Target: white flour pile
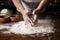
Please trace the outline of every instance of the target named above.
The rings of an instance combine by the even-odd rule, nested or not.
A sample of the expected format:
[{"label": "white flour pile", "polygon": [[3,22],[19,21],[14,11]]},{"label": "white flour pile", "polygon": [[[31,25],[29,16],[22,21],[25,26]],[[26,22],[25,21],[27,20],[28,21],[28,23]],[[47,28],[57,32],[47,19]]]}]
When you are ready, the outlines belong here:
[{"label": "white flour pile", "polygon": [[51,20],[39,20],[37,24],[33,26],[29,25],[31,24],[25,25],[25,22],[23,21],[19,21],[21,22],[16,23],[13,25],[11,26],[13,27],[9,26],[4,26],[0,25],[0,29],[4,29],[5,28],[9,30],[7,31],[1,32],[4,33],[9,33],[22,34],[34,34],[41,33],[45,34],[50,33],[54,33],[54,28],[51,22]]},{"label": "white flour pile", "polygon": [[16,34],[30,34],[41,33],[45,33],[43,34],[49,33],[53,33],[54,31],[53,30],[53,26],[51,25],[51,21],[49,20],[41,20],[38,22],[39,23],[34,26],[28,25],[30,24],[26,25],[25,26],[25,22],[23,21],[17,23],[11,27],[9,31]]}]

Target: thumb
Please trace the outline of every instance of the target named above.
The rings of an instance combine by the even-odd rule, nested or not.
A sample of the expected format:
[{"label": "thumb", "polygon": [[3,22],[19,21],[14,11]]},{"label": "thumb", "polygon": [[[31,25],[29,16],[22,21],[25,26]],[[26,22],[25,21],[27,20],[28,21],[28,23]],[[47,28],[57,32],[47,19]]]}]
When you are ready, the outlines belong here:
[{"label": "thumb", "polygon": [[35,14],[35,10],[33,10],[32,14],[34,15]]},{"label": "thumb", "polygon": [[33,21],[34,23],[37,19],[37,15],[34,14],[33,17],[34,17]]}]

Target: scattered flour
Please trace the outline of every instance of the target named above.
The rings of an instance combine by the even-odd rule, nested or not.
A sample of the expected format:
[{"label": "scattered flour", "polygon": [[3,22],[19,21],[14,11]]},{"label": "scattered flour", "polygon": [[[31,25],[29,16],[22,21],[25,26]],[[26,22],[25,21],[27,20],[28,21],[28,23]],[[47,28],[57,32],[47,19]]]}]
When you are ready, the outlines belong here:
[{"label": "scattered flour", "polygon": [[3,29],[9,29],[10,27],[11,26],[0,25],[0,30]]},{"label": "scattered flour", "polygon": [[[23,21],[19,22],[14,25],[13,25],[9,31],[14,33],[17,34],[31,34],[40,33],[44,33],[44,34],[52,32],[51,33],[55,32],[53,30],[53,26],[51,25],[51,21],[46,21],[48,20],[43,21],[45,20],[40,20],[36,25],[32,26],[29,24],[25,25],[25,22]],[[41,22],[40,23],[40,21],[41,21]]]},{"label": "scattered flour", "polygon": [[13,27],[9,27],[11,28],[7,31],[3,32],[4,33],[12,33],[10,32],[17,34],[34,34],[41,33],[45,34],[50,33],[54,33],[54,29],[53,31],[54,28],[51,22],[51,20],[40,20],[40,22],[39,20],[37,24],[33,26],[29,24],[26,25],[24,21],[21,21],[13,25],[11,26]]}]

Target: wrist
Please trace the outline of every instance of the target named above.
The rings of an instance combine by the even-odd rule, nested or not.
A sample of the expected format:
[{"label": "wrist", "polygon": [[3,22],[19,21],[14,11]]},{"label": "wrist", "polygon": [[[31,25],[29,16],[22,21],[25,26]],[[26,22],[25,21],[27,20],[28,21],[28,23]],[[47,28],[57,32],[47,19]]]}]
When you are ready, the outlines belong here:
[{"label": "wrist", "polygon": [[24,10],[23,12],[22,10],[22,15],[27,15],[28,11]]},{"label": "wrist", "polygon": [[40,9],[38,8],[34,9],[37,11],[40,11]]},{"label": "wrist", "polygon": [[36,8],[36,10],[40,10],[40,8]]},{"label": "wrist", "polygon": [[35,13],[34,14],[38,15],[40,11],[38,9],[34,9]]}]

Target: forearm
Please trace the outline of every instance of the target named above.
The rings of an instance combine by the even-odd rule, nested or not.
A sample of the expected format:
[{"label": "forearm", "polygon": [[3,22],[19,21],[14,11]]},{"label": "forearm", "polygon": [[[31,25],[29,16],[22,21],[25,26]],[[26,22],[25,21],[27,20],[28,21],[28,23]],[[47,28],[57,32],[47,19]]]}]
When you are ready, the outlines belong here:
[{"label": "forearm", "polygon": [[20,12],[23,14],[24,14],[25,9],[24,9],[19,1],[20,0],[12,0],[15,6],[19,11]]},{"label": "forearm", "polygon": [[41,11],[46,5],[48,2],[48,0],[41,0],[41,1],[36,9],[37,10]]}]

